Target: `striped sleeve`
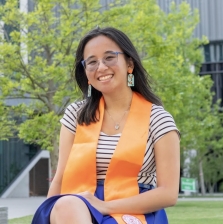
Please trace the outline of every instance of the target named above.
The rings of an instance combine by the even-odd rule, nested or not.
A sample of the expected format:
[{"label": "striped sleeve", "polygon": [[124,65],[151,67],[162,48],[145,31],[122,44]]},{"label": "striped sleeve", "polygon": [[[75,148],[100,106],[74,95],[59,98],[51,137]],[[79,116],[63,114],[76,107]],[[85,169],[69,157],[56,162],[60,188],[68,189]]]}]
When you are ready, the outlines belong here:
[{"label": "striped sleeve", "polygon": [[84,104],[84,101],[78,101],[80,102],[75,102],[69,105],[66,109],[64,115],[60,121],[66,128],[74,134],[75,134],[76,130],[77,116],[77,112],[81,109]]},{"label": "striped sleeve", "polygon": [[176,126],[175,122],[173,118],[169,112],[165,111],[163,107],[162,106],[158,106],[154,104],[153,104],[151,113],[150,126],[150,131],[152,139],[153,144],[154,144],[163,136],[167,133],[173,130],[177,131],[177,132],[180,138],[180,133]]}]

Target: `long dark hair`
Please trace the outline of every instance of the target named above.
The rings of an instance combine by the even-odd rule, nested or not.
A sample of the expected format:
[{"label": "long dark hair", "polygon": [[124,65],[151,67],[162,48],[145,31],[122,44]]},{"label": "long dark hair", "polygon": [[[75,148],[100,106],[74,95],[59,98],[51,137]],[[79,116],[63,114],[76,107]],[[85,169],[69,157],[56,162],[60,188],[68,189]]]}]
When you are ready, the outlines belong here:
[{"label": "long dark hair", "polygon": [[86,101],[83,107],[78,116],[77,120],[79,124],[84,124],[88,125],[92,122],[98,121],[98,118],[96,116],[96,112],[98,109],[99,103],[102,93],[95,89],[92,85],[92,90],[91,97],[87,97],[88,85],[88,80],[86,75],[85,70],[81,62],[83,59],[83,55],[84,49],[87,43],[92,39],[100,35],[103,35],[109,38],[117,44],[120,48],[127,58],[131,58],[134,64],[134,69],[133,71],[135,83],[134,87],[131,87],[133,91],[140,93],[145,99],[157,105],[162,105],[162,103],[158,96],[155,95],[152,90],[150,85],[151,79],[149,75],[142,65],[140,58],[135,48],[129,38],[121,31],[115,28],[111,27],[104,28],[97,28],[92,30],[84,36],[81,40],[79,44],[76,52],[75,67],[75,78],[79,87],[83,94],[83,97]]}]

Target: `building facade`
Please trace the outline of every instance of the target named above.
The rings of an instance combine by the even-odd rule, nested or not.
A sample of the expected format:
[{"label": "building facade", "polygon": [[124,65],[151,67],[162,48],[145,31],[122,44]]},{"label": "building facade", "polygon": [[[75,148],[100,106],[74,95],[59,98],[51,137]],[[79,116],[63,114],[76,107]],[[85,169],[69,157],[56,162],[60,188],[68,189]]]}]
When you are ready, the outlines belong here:
[{"label": "building facade", "polygon": [[210,75],[214,83],[211,91],[215,93],[213,100],[215,102],[220,99],[221,101],[221,108],[223,108],[223,31],[222,27],[223,15],[222,11],[223,7],[223,1],[221,0],[161,0],[156,0],[162,10],[168,13],[170,9],[171,2],[175,2],[176,5],[178,5],[184,1],[190,4],[192,10],[197,9],[199,10],[200,22],[197,26],[194,32],[194,36],[198,38],[202,38],[202,36],[206,36],[209,40],[209,44],[205,45],[203,49],[204,49],[204,60],[201,68],[200,75],[202,76],[206,75]]}]

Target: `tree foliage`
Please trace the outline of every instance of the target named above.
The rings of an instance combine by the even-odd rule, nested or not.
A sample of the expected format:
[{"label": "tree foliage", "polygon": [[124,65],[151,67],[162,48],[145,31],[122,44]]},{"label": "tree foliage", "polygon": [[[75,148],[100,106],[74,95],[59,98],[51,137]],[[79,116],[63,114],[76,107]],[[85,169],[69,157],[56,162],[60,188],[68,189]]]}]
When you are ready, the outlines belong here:
[{"label": "tree foliage", "polygon": [[[196,137],[196,141],[197,139],[196,145],[199,146],[199,150],[197,150],[197,154],[195,158],[191,158],[191,163],[190,172],[192,177],[203,177],[203,194],[207,190],[211,193],[213,193],[214,188],[219,181],[222,181],[223,169],[222,165],[223,151],[223,139],[222,135],[223,129],[222,131],[223,123],[223,114],[219,113],[219,109],[218,104],[214,107],[208,112],[204,113],[204,120],[200,121],[200,131],[197,132]],[[198,167],[198,164],[202,164],[202,169]],[[200,186],[202,189],[202,181],[200,181]]]},{"label": "tree foliage", "polygon": [[[114,26],[124,31],[130,38],[137,48],[144,65],[154,80],[153,87],[155,91],[162,99],[165,107],[173,116],[182,135],[181,145],[184,150],[195,148],[199,150],[202,155],[206,153],[207,147],[204,143],[204,139],[207,139],[210,121],[214,120],[212,116],[216,119],[216,114],[211,114],[212,95],[210,89],[212,83],[209,77],[199,77],[198,73],[202,59],[202,53],[201,46],[207,42],[206,38],[200,40],[193,37],[193,32],[199,20],[198,11],[192,12],[188,4],[182,3],[179,8],[173,4],[169,14],[165,14],[158,6],[155,0],[147,0],[142,3],[136,0],[116,1],[109,5],[104,5],[94,0],[35,0],[33,10],[27,13],[18,9],[17,0],[8,0],[4,6],[0,6],[0,17],[5,25],[1,28],[4,32],[4,38],[0,39],[0,89],[2,103],[0,107],[3,108],[5,99],[23,99],[23,102],[11,107],[15,116],[25,116],[26,120],[22,124],[17,126],[19,137],[30,143],[35,143],[46,149],[51,150],[51,156],[57,155],[57,144],[60,124],[59,120],[68,104],[81,97],[73,78],[73,66],[76,47],[81,37],[88,31],[98,25],[102,27],[107,26]],[[6,32],[6,27],[11,27],[11,32]],[[57,156],[53,165],[55,169]]]},{"label": "tree foliage", "polygon": [[14,132],[13,125],[14,127],[15,123],[14,119],[11,114],[9,108],[6,106],[1,102],[0,103],[0,135],[0,139],[3,140],[8,140],[8,138],[13,137],[15,133]]}]

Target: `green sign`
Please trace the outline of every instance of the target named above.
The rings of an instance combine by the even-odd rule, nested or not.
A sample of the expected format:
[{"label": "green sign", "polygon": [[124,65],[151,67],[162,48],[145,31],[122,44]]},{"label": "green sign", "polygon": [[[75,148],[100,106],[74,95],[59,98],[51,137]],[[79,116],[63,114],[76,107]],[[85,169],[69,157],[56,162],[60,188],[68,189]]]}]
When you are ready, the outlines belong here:
[{"label": "green sign", "polygon": [[181,178],[181,191],[196,192],[196,179],[188,178]]}]

